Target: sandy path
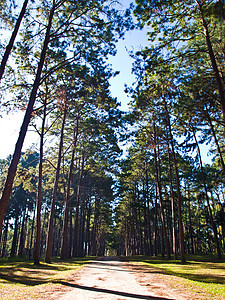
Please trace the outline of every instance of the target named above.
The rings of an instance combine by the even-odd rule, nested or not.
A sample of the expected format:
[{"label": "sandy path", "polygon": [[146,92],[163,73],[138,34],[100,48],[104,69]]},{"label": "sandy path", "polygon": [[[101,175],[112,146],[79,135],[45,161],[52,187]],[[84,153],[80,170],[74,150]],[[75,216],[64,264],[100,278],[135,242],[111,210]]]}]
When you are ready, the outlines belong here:
[{"label": "sandy path", "polygon": [[189,298],[179,296],[179,293],[170,289],[168,291],[166,286],[162,286],[161,284],[156,282],[152,284],[140,283],[138,280],[138,270],[126,267],[124,263],[115,258],[103,258],[105,259],[90,262],[77,273],[75,281],[68,282],[68,286],[72,287],[71,291],[66,293],[58,299],[61,300],[70,300],[77,299],[81,300],[102,299],[112,299],[116,300],[123,299],[150,299],[155,300],[178,299],[180,300]]}]

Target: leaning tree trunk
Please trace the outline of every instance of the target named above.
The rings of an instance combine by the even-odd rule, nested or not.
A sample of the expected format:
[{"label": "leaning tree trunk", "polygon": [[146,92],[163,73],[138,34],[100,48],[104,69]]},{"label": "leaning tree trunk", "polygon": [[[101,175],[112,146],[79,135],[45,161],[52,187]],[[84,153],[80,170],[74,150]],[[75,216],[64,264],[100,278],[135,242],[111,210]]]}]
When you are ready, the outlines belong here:
[{"label": "leaning tree trunk", "polygon": [[179,176],[177,162],[174,147],[172,132],[171,126],[170,119],[165,98],[163,95],[163,100],[166,113],[168,129],[169,129],[169,135],[172,153],[174,164],[175,174],[177,190],[178,202],[178,206],[179,224],[179,228],[180,242],[180,246],[181,262],[183,263],[187,260],[185,259],[184,240],[183,223],[182,218],[182,198],[180,188],[180,181]]},{"label": "leaning tree trunk", "polygon": [[15,25],[15,27],[13,31],[9,42],[7,46],[4,54],[2,60],[0,67],[0,83],[5,69],[5,67],[7,62],[11,51],[16,37],[19,30],[20,25],[26,11],[27,5],[29,0],[25,0],[22,7],[20,14]]},{"label": "leaning tree trunk", "polygon": [[197,150],[198,154],[200,167],[202,176],[203,184],[205,192],[206,200],[208,208],[209,215],[213,231],[216,244],[217,250],[217,254],[219,259],[221,259],[222,258],[221,251],[218,238],[217,232],[217,228],[215,223],[213,219],[213,216],[212,211],[210,205],[208,194],[208,190],[207,189],[205,176],[204,172],[203,167],[199,145],[197,141],[197,140],[194,128],[192,127],[193,136],[195,141],[196,147],[197,145]]},{"label": "leaning tree trunk", "polygon": [[64,127],[65,125],[67,110],[66,105],[64,108],[64,112],[63,117],[61,130],[60,137],[59,149],[57,166],[55,176],[55,178],[53,190],[53,194],[52,198],[50,216],[48,226],[48,231],[46,247],[45,262],[50,263],[51,261],[51,257],[53,241],[53,225],[55,208],[55,204],[57,196],[58,185],[59,179],[60,170],[62,154],[63,146]]},{"label": "leaning tree trunk", "polygon": [[0,240],[1,242],[2,228],[3,222],[8,204],[12,189],[13,184],[17,169],[17,166],[21,155],[21,151],[31,117],[32,114],[37,92],[40,82],[41,74],[43,67],[50,37],[50,31],[55,8],[54,5],[50,12],[49,17],[45,38],[37,71],[35,79],[31,93],[26,111],[19,135],[12,158],[8,171],[7,177],[5,183],[0,201]]},{"label": "leaning tree trunk", "polygon": [[70,189],[71,185],[73,168],[74,164],[74,159],[75,155],[76,147],[78,136],[78,127],[79,119],[77,116],[76,125],[74,128],[74,138],[72,154],[71,158],[69,171],[67,183],[67,189],[66,194],[65,205],[63,221],[63,233],[62,242],[61,253],[60,258],[63,259],[67,258],[71,255],[68,250],[69,250],[68,243],[68,222],[69,204],[71,203],[70,194]]},{"label": "leaning tree trunk", "polygon": [[208,51],[211,62],[215,77],[219,94],[220,103],[222,110],[224,122],[225,122],[225,96],[222,78],[221,78],[219,70],[217,64],[216,59],[212,45],[210,36],[207,23],[205,17],[204,18],[203,6],[200,2],[199,0],[195,0],[199,8],[201,15],[202,23],[206,40]]},{"label": "leaning tree trunk", "polygon": [[[43,155],[44,139],[45,123],[46,119],[47,103],[47,90],[46,92],[46,96],[44,100],[44,107],[42,124],[40,136],[40,140],[39,161],[39,167],[38,186],[38,190],[36,202],[36,226],[35,241],[34,260],[34,264],[38,265],[40,262],[40,252],[41,232],[41,210],[42,192],[43,164]],[[47,89],[47,84],[46,87]]]},{"label": "leaning tree trunk", "polygon": [[222,166],[223,172],[225,175],[225,165],[223,157],[220,149],[219,142],[217,138],[211,118],[207,107],[206,106],[206,110],[208,122],[211,129],[212,133],[217,149],[220,159],[221,164]]}]

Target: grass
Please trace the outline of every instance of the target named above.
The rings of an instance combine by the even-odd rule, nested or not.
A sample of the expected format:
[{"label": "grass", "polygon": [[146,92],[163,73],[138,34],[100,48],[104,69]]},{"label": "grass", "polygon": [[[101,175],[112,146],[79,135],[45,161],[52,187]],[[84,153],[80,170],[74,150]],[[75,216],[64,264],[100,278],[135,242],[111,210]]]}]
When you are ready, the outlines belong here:
[{"label": "grass", "polygon": [[64,261],[59,260],[61,259],[54,259],[51,264],[49,264],[42,262],[37,266],[33,264],[33,261],[13,259],[0,260],[0,299],[8,300],[23,299],[38,299],[43,292],[48,295],[54,290],[61,288],[60,281],[65,281],[77,269],[92,259],[94,257],[88,257],[84,258],[79,258],[71,259]]},{"label": "grass", "polygon": [[139,256],[127,257],[123,259],[131,262],[138,262],[144,265],[154,269],[158,272],[169,275],[174,275],[169,280],[173,281],[173,285],[180,284],[191,290],[200,293],[204,293],[208,295],[211,299],[225,299],[225,259],[219,260],[212,256],[187,256],[187,261],[184,265],[177,260],[168,260],[164,258],[160,257],[153,257]]},{"label": "grass", "polygon": [[[62,261],[59,259],[54,259],[52,263],[48,264],[43,262],[39,265],[35,266],[32,261],[14,259],[0,260],[0,299],[9,300],[50,299],[52,292],[62,291],[63,287],[60,283],[66,280],[84,264],[93,259],[93,257],[88,257],[84,258],[78,258]],[[225,259],[219,261],[213,257],[207,256],[187,256],[187,261],[184,265],[177,260],[169,260],[159,257],[134,256],[130,257],[124,257],[123,260],[141,264],[148,267],[150,272],[171,275],[165,279],[169,281],[173,287],[182,286],[189,290],[202,295],[208,295],[208,299],[225,299]]]}]

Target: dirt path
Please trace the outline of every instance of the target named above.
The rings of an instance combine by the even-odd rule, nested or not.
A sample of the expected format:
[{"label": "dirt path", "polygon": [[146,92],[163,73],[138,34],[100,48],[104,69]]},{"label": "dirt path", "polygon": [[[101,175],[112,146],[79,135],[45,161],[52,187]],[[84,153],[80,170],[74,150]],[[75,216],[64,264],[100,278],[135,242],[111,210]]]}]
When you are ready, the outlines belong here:
[{"label": "dirt path", "polygon": [[[90,262],[77,273],[69,282],[64,284],[72,290],[65,292],[59,297],[54,298],[58,300],[72,300],[77,299],[81,300],[102,299],[112,299],[116,300],[123,299],[135,299],[170,300],[174,299],[178,300],[195,299],[207,299],[205,298],[196,298],[182,290],[171,287],[171,281],[168,285],[164,274],[157,274],[156,270],[153,273],[150,269],[145,270],[140,266],[134,265],[136,266],[128,265],[120,261],[116,258],[108,258],[110,257],[99,260]],[[165,277],[160,278],[161,275]]]}]

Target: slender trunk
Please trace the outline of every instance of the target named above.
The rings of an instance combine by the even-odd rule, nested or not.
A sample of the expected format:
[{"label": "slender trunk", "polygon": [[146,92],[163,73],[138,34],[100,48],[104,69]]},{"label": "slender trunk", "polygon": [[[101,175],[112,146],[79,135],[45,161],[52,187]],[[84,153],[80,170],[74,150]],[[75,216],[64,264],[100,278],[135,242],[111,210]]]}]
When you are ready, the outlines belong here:
[{"label": "slender trunk", "polygon": [[188,198],[187,196],[188,200],[188,211],[189,227],[190,234],[191,244],[191,253],[194,254],[194,242],[193,235],[192,220],[191,214],[190,199],[190,192],[189,183],[188,186]]},{"label": "slender trunk", "polygon": [[31,117],[32,114],[37,92],[39,85],[46,54],[50,37],[50,31],[52,23],[54,12],[54,5],[50,12],[49,17],[44,43],[42,50],[40,59],[35,79],[31,93],[26,111],[17,142],[15,148],[13,156],[9,167],[7,176],[6,180],[0,201],[0,242],[1,240],[2,228],[3,222],[8,204],[12,189],[14,179],[16,174],[17,168],[18,163],[21,155],[21,151]]},{"label": "slender trunk", "polygon": [[22,257],[23,256],[23,252],[25,243],[25,227],[27,215],[27,211],[25,209],[22,221],[21,230],[20,238],[19,249],[18,256]]},{"label": "slender trunk", "polygon": [[177,235],[176,228],[175,211],[175,200],[173,186],[173,178],[172,174],[171,159],[170,150],[169,146],[168,135],[167,136],[167,144],[168,156],[169,168],[170,186],[171,200],[171,204],[172,222],[172,227],[173,245],[174,258],[176,261],[177,257],[177,246],[176,248],[177,242]]},{"label": "slender trunk", "polygon": [[15,218],[14,227],[14,231],[12,244],[11,248],[10,257],[14,257],[16,254],[18,238],[18,222],[19,218],[18,214]]},{"label": "slender trunk", "polygon": [[200,149],[197,140],[194,128],[192,127],[193,136],[197,147],[198,154],[200,166],[203,182],[203,184],[205,192],[206,200],[208,208],[209,215],[213,231],[214,235],[215,243],[216,241],[217,253],[219,259],[221,259],[222,258],[221,251],[218,238],[217,232],[217,228],[215,223],[213,219],[213,216],[212,211],[210,205],[208,194],[208,192],[206,184],[205,174],[203,169],[203,165],[202,162]]},{"label": "slender trunk", "polygon": [[70,256],[68,246],[68,222],[69,204],[71,203],[70,194],[70,189],[71,185],[73,168],[74,164],[74,160],[76,148],[77,141],[78,135],[78,124],[79,120],[77,116],[77,120],[76,125],[74,129],[74,142],[73,146],[72,155],[70,163],[70,167],[68,176],[67,187],[66,196],[64,213],[63,222],[63,237],[62,242],[61,253],[60,258],[63,259],[67,258]]},{"label": "slender trunk", "polygon": [[5,69],[5,67],[7,62],[11,51],[16,37],[19,30],[20,25],[26,11],[27,5],[29,0],[25,0],[22,7],[20,14],[15,25],[15,27],[13,31],[9,42],[7,46],[4,54],[2,60],[0,67],[0,83]]},{"label": "slender trunk", "polygon": [[84,199],[82,199],[81,208],[80,227],[79,225],[79,233],[78,237],[79,235],[78,249],[78,253],[79,257],[83,257],[84,255],[84,247],[83,249],[84,241],[84,236],[85,230],[84,232],[85,222],[85,206]]},{"label": "slender trunk", "polygon": [[158,241],[157,243],[158,239],[158,205],[157,200],[158,198],[157,187],[156,185],[155,192],[155,210],[154,227],[154,255],[157,256],[158,254]]},{"label": "slender trunk", "polygon": [[64,128],[66,119],[67,109],[65,106],[63,117],[61,130],[60,137],[59,149],[57,166],[55,175],[55,179],[54,183],[52,200],[51,204],[50,219],[49,217],[48,229],[47,242],[46,247],[45,262],[50,263],[51,261],[52,248],[53,240],[53,225],[55,208],[55,204],[57,196],[58,185],[59,179],[60,169],[62,156],[63,144]]},{"label": "slender trunk", "polygon": [[156,183],[159,197],[160,207],[161,218],[162,226],[163,234],[164,232],[166,246],[167,254],[168,259],[170,259],[170,251],[168,237],[165,223],[165,219],[163,207],[162,193],[161,190],[161,182],[160,165],[160,161],[158,162],[156,149],[157,143],[156,136],[155,123],[154,126],[154,138],[155,144],[154,151],[155,161],[156,179]]},{"label": "slender trunk", "polygon": [[44,244],[46,243],[46,233],[45,231],[47,230],[45,230],[47,226],[48,212],[47,208],[46,208],[44,213],[44,217],[42,222],[41,231],[41,235],[40,250],[40,257],[42,257],[44,248]]},{"label": "slender trunk", "polygon": [[78,180],[77,192],[76,201],[76,209],[75,218],[74,233],[73,250],[73,257],[77,257],[78,253],[78,235],[79,227],[78,229],[79,219],[79,207],[80,203],[81,185],[83,175],[84,161],[84,152],[83,150],[82,156],[82,160],[81,165],[80,172]]},{"label": "slender trunk", "polygon": [[208,122],[212,132],[217,149],[220,159],[220,160],[222,167],[224,175],[225,173],[225,165],[222,154],[220,149],[219,142],[217,138],[216,133],[214,129],[214,127],[211,120],[209,113],[208,108],[206,108],[207,110],[207,116]]},{"label": "slender trunk", "polygon": [[[34,260],[34,264],[37,265],[40,263],[40,252],[41,232],[41,210],[42,192],[43,164],[43,153],[44,139],[45,123],[46,119],[47,103],[47,96],[48,92],[46,90],[46,97],[44,101],[44,107],[42,124],[40,136],[40,140],[39,161],[39,167],[38,186],[38,190],[36,202],[36,232],[35,239]],[[46,87],[47,89],[47,84]]]},{"label": "slender trunk", "polygon": [[178,202],[178,207],[179,225],[180,245],[181,262],[184,263],[185,263],[186,259],[185,259],[184,240],[183,224],[182,217],[182,198],[180,188],[180,181],[179,177],[178,168],[174,147],[172,132],[169,115],[166,102],[165,97],[163,97],[164,104],[167,118],[167,123],[169,131],[169,135],[172,153],[174,164],[175,174],[177,190]]},{"label": "slender trunk", "polygon": [[220,75],[216,60],[214,52],[212,45],[210,36],[207,23],[205,18],[204,15],[202,4],[201,5],[200,1],[196,0],[197,4],[198,4],[201,15],[202,23],[204,30],[205,37],[210,59],[215,76],[216,81],[219,94],[220,102],[220,103],[222,110],[224,122],[225,122],[225,96],[223,84],[222,79]]},{"label": "slender trunk", "polygon": [[97,225],[98,209],[98,200],[96,196],[95,197],[95,203],[94,218],[92,230],[91,245],[91,255],[96,256],[97,250],[96,243],[97,229]]},{"label": "slender trunk", "polygon": [[33,240],[34,227],[35,223],[35,214],[34,214],[32,222],[31,230],[30,239],[29,247],[28,258],[30,259],[32,255]]},{"label": "slender trunk", "polygon": [[68,256],[70,259],[72,255],[72,251],[73,235],[73,213],[72,200],[70,196],[69,206],[70,210],[69,208],[69,221],[70,225],[68,226],[70,226],[69,231],[69,239],[68,252]]},{"label": "slender trunk", "polygon": [[5,224],[4,233],[3,243],[2,246],[1,257],[3,258],[7,256],[6,249],[7,240],[8,234],[9,220],[8,218]]},{"label": "slender trunk", "polygon": [[89,203],[86,203],[87,216],[86,221],[86,232],[85,237],[86,235],[85,242],[85,248],[84,255],[90,254],[90,227],[90,223],[91,207],[91,201],[89,198]]},{"label": "slender trunk", "polygon": [[148,239],[147,239],[149,244],[147,248],[148,250],[148,255],[152,256],[153,253],[152,248],[152,239],[151,232],[150,215],[150,211],[149,194],[149,180],[147,164],[147,160],[146,158],[145,165],[145,176],[146,194],[146,222]]}]

